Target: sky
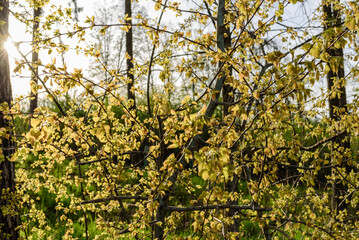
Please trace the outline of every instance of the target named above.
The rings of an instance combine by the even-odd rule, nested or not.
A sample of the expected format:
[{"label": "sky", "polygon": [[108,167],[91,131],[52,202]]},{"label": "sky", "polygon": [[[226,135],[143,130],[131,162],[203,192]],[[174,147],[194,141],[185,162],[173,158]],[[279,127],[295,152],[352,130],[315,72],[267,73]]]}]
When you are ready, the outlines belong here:
[{"label": "sky", "polygon": [[[9,53],[10,66],[11,70],[11,78],[13,94],[14,98],[23,95],[25,96],[29,94],[30,90],[29,80],[32,73],[24,71],[20,76],[13,73],[12,70],[15,66],[15,59],[22,57],[17,53],[17,50],[11,50]],[[297,24],[306,20],[301,19],[306,12],[311,13],[316,6],[315,6],[319,1],[315,0],[309,4],[309,2],[304,2],[302,7],[298,9],[291,9],[286,8],[285,18],[289,20],[293,26],[301,24]],[[9,24],[9,32],[11,37],[14,42],[25,41],[31,41],[31,35],[25,32],[25,26],[11,16]],[[80,7],[84,9],[80,14],[80,22],[86,18],[86,16],[90,16],[94,15],[94,10],[98,4],[104,4],[107,2],[113,3],[113,0],[77,0],[79,8]],[[66,63],[69,68],[81,68],[85,70],[89,68],[87,59],[83,56],[79,56],[71,52],[66,54]],[[151,18],[156,18],[160,12],[152,11],[153,7],[153,2],[150,0],[140,0],[139,3],[145,5]],[[62,5],[65,7],[70,7],[69,3],[72,0],[50,0],[51,4]],[[44,62],[48,62],[54,57],[60,58],[60,56],[48,56],[45,52],[40,52],[40,59]],[[20,49],[24,54],[32,52],[29,44],[20,44]],[[170,21],[172,16],[166,13],[166,21]],[[319,82],[317,88],[325,87],[323,82]],[[28,55],[28,59],[31,59],[31,55]]]},{"label": "sky", "polygon": [[[19,55],[16,49],[9,50],[9,56],[11,72],[13,96],[16,97],[20,95],[27,95],[30,91],[29,80],[32,73],[24,71],[20,76],[12,72],[15,66],[15,59],[21,59],[20,53]],[[10,17],[9,28],[9,32],[13,42],[26,41],[31,41],[31,34],[25,32],[25,26],[13,17]],[[79,8],[80,7],[84,9],[80,14],[80,23],[88,16],[94,15],[94,9],[100,4],[113,3],[113,0],[77,0]],[[73,53],[66,53],[66,63],[69,68],[73,67],[86,69],[88,64],[87,59],[83,56],[79,56]],[[152,11],[154,3],[149,0],[142,0],[138,2],[145,6],[149,10],[148,13],[151,18],[156,18],[160,12]],[[66,7],[73,6],[68,4],[72,0],[51,0],[50,4],[61,5]],[[51,61],[51,57],[55,57],[60,58],[60,56],[48,56],[46,52],[40,52],[40,58],[43,63]],[[30,44],[20,44],[20,51],[25,54],[32,52]],[[287,14],[290,15],[293,22],[298,22],[297,14],[303,15],[293,12]],[[172,17],[167,11],[164,21],[170,21]],[[26,57],[31,60],[31,53]],[[62,41],[68,41],[64,37]],[[76,42],[72,43],[76,45]],[[70,42],[65,42],[69,44]]]},{"label": "sky", "polygon": [[[17,52],[16,48],[12,47],[9,52],[10,69],[12,88],[13,96],[15,98],[21,95],[26,95],[30,92],[30,88],[29,81],[31,74],[29,71],[23,71],[21,76],[17,75],[13,71],[15,64],[16,59],[21,59],[21,55]],[[25,26],[12,16],[10,16],[9,23],[9,34],[13,42],[31,41],[31,34],[27,33]],[[83,7],[84,11],[81,13],[81,17],[92,16],[93,12],[94,0],[78,0],[78,6]],[[87,67],[87,61],[82,57],[72,53],[71,58],[68,58],[72,60],[65,63],[70,65],[73,64],[79,65],[76,68]],[[20,45],[19,46],[19,50],[24,54],[31,52],[31,48],[29,44],[25,43]],[[69,7],[68,2],[71,0],[52,0],[51,3],[58,5],[62,5],[65,7]],[[52,58],[44,52],[40,52],[40,58],[44,62],[48,61]],[[26,57],[31,60],[31,54]]]},{"label": "sky", "polygon": [[[21,96],[27,96],[30,92],[30,87],[29,83],[31,74],[29,71],[23,71],[20,77],[12,71],[15,67],[15,63],[16,59],[21,59],[21,56],[13,46],[9,51],[9,56],[12,86],[12,90],[14,98]],[[26,41],[31,42],[31,34],[27,33],[25,26],[12,16],[10,16],[9,25],[9,33],[13,42],[21,42]],[[113,3],[113,0],[77,0],[78,6],[83,9],[79,16],[80,24],[84,25],[83,22],[87,16],[93,16],[97,5],[102,4],[106,4],[106,2]],[[89,63],[85,57],[74,54],[74,52],[66,53],[66,64],[69,69],[74,68],[81,68],[84,70],[88,69],[88,65]],[[51,58],[56,57],[57,59],[61,59],[60,55],[56,56],[48,56],[46,52],[40,52],[40,58],[43,63],[51,61]],[[66,7],[73,6],[69,4],[72,0],[51,0],[50,4],[61,5]],[[31,52],[31,48],[30,44],[21,44],[19,48],[22,53],[26,54]],[[147,9],[153,9],[154,3],[149,0],[142,0],[138,3],[145,5]],[[149,10],[148,13],[150,17],[156,18],[159,12]],[[70,42],[64,38],[62,40],[71,46],[71,39]],[[26,57],[31,60],[31,53]],[[77,44],[77,41],[72,41],[73,45]],[[167,15],[167,21],[172,17]]]}]

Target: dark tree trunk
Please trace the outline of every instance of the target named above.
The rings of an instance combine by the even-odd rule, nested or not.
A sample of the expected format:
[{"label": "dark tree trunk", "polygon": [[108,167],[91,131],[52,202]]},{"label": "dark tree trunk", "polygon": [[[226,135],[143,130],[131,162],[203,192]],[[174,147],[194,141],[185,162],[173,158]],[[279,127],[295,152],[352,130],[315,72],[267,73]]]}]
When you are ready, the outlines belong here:
[{"label": "dark tree trunk", "polygon": [[[134,84],[134,75],[133,52],[133,39],[132,16],[132,0],[125,0],[125,11],[126,23],[129,27],[128,31],[126,33],[126,72],[128,84],[127,82],[127,88],[128,100],[132,100],[132,104],[130,108],[131,110],[136,109],[135,93],[134,92],[132,88],[133,88]],[[134,165],[138,165],[139,161],[141,161],[142,157],[144,157],[140,154],[136,154],[136,153],[131,155],[131,161]]]},{"label": "dark tree trunk", "polygon": [[[227,80],[224,84],[223,89],[223,102],[228,103],[230,103],[234,101],[233,95],[234,89],[230,86],[229,81],[231,81],[232,69],[232,67],[229,67],[229,76],[226,77],[226,81]],[[231,33],[230,28],[228,24],[223,23],[221,26],[217,26],[225,33],[223,34],[224,40],[224,47],[227,52],[229,47],[231,47]],[[228,113],[229,106],[227,105],[223,105],[223,117],[227,116],[229,112]],[[224,8],[219,10],[219,14],[223,14],[224,17],[227,13],[227,11],[224,5]]]},{"label": "dark tree trunk", "polygon": [[128,98],[133,100],[133,104],[131,108],[131,109],[135,109],[136,108],[135,99],[135,95],[132,89],[134,85],[134,77],[133,70],[134,72],[133,66],[134,68],[133,61],[133,40],[132,19],[132,7],[131,5],[132,1],[130,0],[125,0],[125,16],[127,17],[126,22],[126,24],[130,27],[128,31],[126,33],[126,63],[127,67],[126,70],[128,82],[127,86]]},{"label": "dark tree trunk", "polygon": [[[39,51],[38,47],[39,33],[39,18],[41,14],[41,8],[39,7],[34,7],[33,20],[33,34],[32,41],[33,39],[32,56],[33,71],[32,74],[31,83],[34,87],[37,86],[38,82],[38,65],[39,55],[38,51]],[[32,90],[30,96],[30,108],[29,112],[31,115],[35,112],[34,111],[38,106],[38,95],[37,90]]]},{"label": "dark tree trunk", "polygon": [[[0,157],[0,169],[1,173],[0,180],[0,206],[1,204],[0,213],[0,239],[18,239],[19,235],[16,229],[18,225],[18,219],[16,213],[14,213],[14,202],[10,199],[15,191],[15,167],[13,162],[9,161],[14,151],[14,143],[11,138],[13,134],[9,127],[9,122],[6,118],[3,112],[0,112],[0,129],[2,128],[9,129],[7,133],[8,136],[0,139],[1,148]],[[7,104],[9,107],[12,99],[12,93],[10,80],[10,76],[8,55],[6,51],[3,47],[8,35],[8,22],[9,10],[8,12],[9,2],[6,0],[0,0],[0,20],[5,23],[0,25],[0,104]]]},{"label": "dark tree trunk", "polygon": [[[231,45],[231,34],[230,27],[225,21],[225,17],[227,13],[225,3],[223,0],[219,6],[218,12],[217,27],[219,36],[218,47],[220,49],[224,52],[228,52]],[[227,73],[226,80],[223,86],[223,102],[230,103],[234,101],[233,94],[233,89],[228,82],[231,81],[232,69],[233,68],[229,67],[229,73]],[[236,217],[236,209],[232,209],[228,211],[228,216],[233,218],[234,222],[233,224],[229,226],[228,231],[231,232],[238,232],[239,227],[239,223]],[[239,179],[236,174],[233,179],[228,181],[226,185],[227,191],[232,193],[238,191],[238,183]],[[223,105],[223,118],[229,114],[229,105]],[[228,204],[237,204],[237,201],[229,201]],[[225,64],[220,62],[219,65]],[[225,69],[223,73],[227,70]]]},{"label": "dark tree trunk", "polygon": [[[330,70],[327,75],[328,90],[331,91],[333,90],[335,85],[335,81],[345,78],[344,67],[343,52],[343,48],[336,48],[333,46],[326,51],[329,53],[330,57],[336,57],[341,59],[341,63],[338,68],[337,72]],[[329,100],[329,116],[331,119],[338,120],[340,119],[340,114],[336,114],[334,111],[335,108],[346,108],[347,101],[346,100],[346,89],[344,83],[339,86],[340,96],[330,97]],[[325,16],[325,22],[324,31],[334,27],[341,25],[341,16],[339,10],[333,10],[332,6],[328,5],[324,5],[323,9]],[[328,62],[329,66],[330,68],[330,64]]]},{"label": "dark tree trunk", "polygon": [[[345,75],[344,68],[344,56],[342,47],[338,48],[334,46],[327,50],[331,58],[335,57],[340,59],[340,63],[337,71],[333,71],[331,67],[330,63],[328,63],[330,70],[327,75],[327,81],[328,91],[339,91],[340,95],[336,95],[333,97],[329,96],[329,118],[336,121],[340,120],[342,113],[338,113],[336,109],[344,110],[345,114],[347,111],[346,106],[347,102],[346,97],[346,89],[344,79]],[[335,9],[329,4],[324,4],[323,8],[324,18],[324,31],[335,27],[340,27],[342,23],[340,11]],[[332,185],[333,196],[332,197],[332,210],[336,211],[341,200],[339,199],[341,194],[338,190],[340,188],[345,189],[342,184],[338,184],[334,181]],[[333,143],[338,145],[344,148],[344,150],[350,148],[350,141],[348,140],[348,136],[344,134],[334,140]],[[344,162],[341,164],[349,170],[345,160]],[[335,86],[339,86],[338,90]],[[338,84],[338,81],[342,83]],[[346,207],[343,204],[342,207]]]}]

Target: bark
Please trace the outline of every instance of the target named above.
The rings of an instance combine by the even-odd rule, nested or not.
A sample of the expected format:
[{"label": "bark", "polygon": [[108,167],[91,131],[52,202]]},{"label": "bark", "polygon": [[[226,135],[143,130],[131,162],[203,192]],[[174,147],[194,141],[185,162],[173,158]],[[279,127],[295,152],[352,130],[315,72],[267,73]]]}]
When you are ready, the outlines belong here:
[{"label": "bark", "polygon": [[[223,23],[219,26],[218,25],[219,31],[223,32],[223,43],[218,42],[218,47],[222,47],[220,45],[224,45],[224,50],[227,51],[231,46],[231,32],[228,24]],[[227,103],[231,103],[234,101],[233,94],[234,90],[227,81],[227,84],[225,81],[223,88],[223,102]],[[229,105],[223,105],[223,117],[227,116],[228,114]],[[218,10],[220,11],[217,13],[223,15],[223,19],[226,14],[227,14],[227,9],[226,11],[225,6],[223,6],[223,8]],[[232,77],[232,67],[229,67],[229,71],[228,75]],[[231,80],[231,78],[226,78],[227,80]]]},{"label": "bark", "polygon": [[[333,90],[335,85],[335,81],[345,78],[343,55],[343,48],[336,48],[333,46],[326,51],[329,53],[330,57],[337,57],[341,59],[341,63],[339,67],[337,72],[330,70],[327,75],[327,82],[329,91]],[[335,108],[346,108],[347,101],[346,100],[346,91],[345,84],[342,84],[339,88],[340,96],[336,96],[329,99],[329,116],[331,119],[338,120],[340,119],[340,114],[336,114],[334,111]],[[341,26],[341,16],[339,10],[333,10],[332,6],[328,5],[323,5],[323,9],[325,16],[325,23],[324,30],[327,30],[336,26]],[[329,66],[330,68],[330,64],[328,62]]]},{"label": "bark", "polygon": [[[33,70],[30,84],[34,86],[37,86],[38,82],[38,65],[37,65],[39,58],[38,47],[39,27],[39,18],[41,14],[41,8],[39,7],[34,7],[33,20],[33,34],[32,38],[33,42],[32,53],[32,58]],[[38,108],[38,94],[36,90],[32,90],[30,96],[30,108],[29,112],[32,116],[37,106]]]},{"label": "bark", "polygon": [[[219,5],[217,25],[218,29],[218,48],[224,52],[228,52],[231,45],[231,33],[229,25],[225,23],[225,17],[227,13],[225,4],[225,0]],[[223,90],[223,102],[227,103],[231,103],[234,101],[233,94],[234,89],[228,83],[228,81],[232,75],[232,69],[230,66],[226,77],[227,83],[224,81]],[[234,222],[228,228],[228,232],[238,232],[239,226],[239,222],[236,215],[238,210],[234,209],[230,209],[227,214],[232,218]],[[227,191],[231,193],[238,191],[238,187],[239,175],[234,175],[233,180],[229,180],[226,185]],[[229,114],[229,105],[224,104],[223,107],[223,118]],[[229,201],[229,204],[235,205],[237,201]],[[225,64],[220,62],[219,65]]]},{"label": "bark", "polygon": [[[0,206],[1,204],[0,213],[0,239],[18,239],[19,235],[17,228],[18,224],[18,219],[13,211],[14,205],[12,200],[10,199],[15,191],[15,168],[14,163],[9,161],[14,151],[14,143],[11,138],[12,134],[10,129],[6,134],[10,136],[1,138],[0,167],[1,174],[0,179]],[[10,105],[12,98],[12,94],[10,78],[9,63],[8,55],[3,46],[8,34],[8,22],[9,10],[8,12],[9,2],[6,0],[0,0],[0,21],[4,21],[4,24],[0,25],[0,87],[0,104]],[[3,112],[0,112],[0,129],[2,128],[9,129],[9,122],[6,118]],[[10,212],[3,213],[5,209]]]},{"label": "bark", "polygon": [[133,100],[133,104],[131,108],[131,109],[135,109],[136,107],[135,98],[135,94],[132,89],[134,85],[134,81],[133,66],[134,68],[133,61],[133,39],[132,22],[132,18],[131,20],[132,14],[132,7],[131,5],[132,1],[130,0],[125,0],[125,16],[127,17],[126,22],[126,24],[130,27],[128,31],[126,33],[126,63],[127,67],[126,72],[128,80],[127,88],[128,96],[128,100],[132,99]]},{"label": "bark", "polygon": [[[336,91],[335,87],[338,80],[339,81],[344,81],[345,74],[344,69],[344,59],[343,48],[336,48],[333,46],[327,50],[331,58],[335,57],[340,59],[340,64],[337,71],[335,72],[331,69],[327,75],[327,81],[328,91]],[[329,118],[335,121],[339,121],[343,113],[339,113],[334,109],[344,109],[344,113],[347,113],[346,104],[347,104],[346,97],[346,92],[345,81],[339,85],[339,89],[340,94],[333,97],[330,96],[328,101],[329,105]],[[341,26],[342,22],[341,18],[341,14],[339,10],[335,10],[333,6],[329,4],[323,4],[324,22],[324,31],[332,28]],[[346,191],[345,187],[336,183],[336,181],[333,181],[332,188],[332,201],[331,203],[333,212],[337,210],[340,199],[339,199],[341,194],[338,190],[340,187]],[[339,136],[333,140],[333,144],[337,144],[345,149],[350,148],[350,142],[348,139],[347,133]],[[347,165],[343,162],[344,166],[349,170]],[[331,67],[329,62],[328,64],[330,68]],[[334,168],[332,171],[334,175]],[[341,206],[345,208],[344,204]]]}]

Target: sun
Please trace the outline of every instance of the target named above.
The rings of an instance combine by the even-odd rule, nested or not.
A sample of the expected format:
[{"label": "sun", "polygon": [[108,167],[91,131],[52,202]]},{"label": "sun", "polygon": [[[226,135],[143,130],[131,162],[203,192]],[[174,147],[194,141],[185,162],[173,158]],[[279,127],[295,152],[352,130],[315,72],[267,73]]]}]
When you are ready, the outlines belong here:
[{"label": "sun", "polygon": [[19,52],[14,43],[11,39],[8,38],[4,44],[4,47],[7,52],[9,56],[9,57],[14,58],[19,55]]}]

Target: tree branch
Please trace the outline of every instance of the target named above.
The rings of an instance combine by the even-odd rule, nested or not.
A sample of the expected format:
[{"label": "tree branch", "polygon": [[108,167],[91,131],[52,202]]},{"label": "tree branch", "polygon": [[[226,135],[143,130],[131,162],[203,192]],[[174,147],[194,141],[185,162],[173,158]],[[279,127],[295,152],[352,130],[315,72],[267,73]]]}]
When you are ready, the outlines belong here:
[{"label": "tree branch", "polygon": [[110,201],[115,200],[147,200],[148,198],[149,197],[139,196],[110,196],[112,197],[97,199],[89,200],[81,202],[81,204],[101,203]]},{"label": "tree branch", "polygon": [[295,240],[289,236],[285,231],[277,227],[268,225],[268,226],[265,227],[270,228],[280,232],[287,238],[293,240]]},{"label": "tree branch", "polygon": [[210,205],[200,206],[184,207],[168,206],[167,205],[166,210],[171,211],[183,212],[188,211],[200,211],[214,209],[226,209],[245,210],[265,211],[270,211],[273,209],[269,207],[258,207],[251,205],[238,205],[224,204],[222,205]]}]

